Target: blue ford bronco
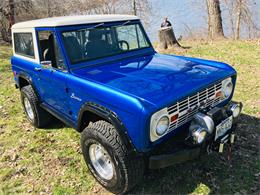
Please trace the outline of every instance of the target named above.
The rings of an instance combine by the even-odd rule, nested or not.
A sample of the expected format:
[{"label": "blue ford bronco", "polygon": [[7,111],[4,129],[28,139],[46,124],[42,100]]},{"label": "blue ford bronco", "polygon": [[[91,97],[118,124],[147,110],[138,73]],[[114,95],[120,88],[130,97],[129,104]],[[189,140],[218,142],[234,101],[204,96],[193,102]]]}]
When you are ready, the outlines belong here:
[{"label": "blue ford bronco", "polygon": [[234,129],[242,108],[241,103],[231,101],[236,81],[236,71],[229,65],[219,62],[173,55],[166,55],[158,54],[154,49],[138,17],[126,15],[91,15],[87,16],[76,16],[49,18],[18,23],[12,26],[13,50],[11,62],[16,87],[20,89],[23,108],[30,123],[36,127],[41,128],[47,125],[56,117],[81,133],[81,145],[84,158],[89,170],[100,184],[113,193],[125,193],[135,186],[142,179],[145,169],[158,169],[193,159],[208,151],[214,151],[223,152],[224,146],[234,143]]}]

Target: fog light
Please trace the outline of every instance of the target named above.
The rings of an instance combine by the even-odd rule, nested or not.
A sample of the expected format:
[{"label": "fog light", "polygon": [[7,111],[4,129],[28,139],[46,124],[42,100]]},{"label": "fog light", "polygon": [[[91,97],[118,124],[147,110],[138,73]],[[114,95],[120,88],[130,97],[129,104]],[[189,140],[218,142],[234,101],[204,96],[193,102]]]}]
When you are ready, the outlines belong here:
[{"label": "fog light", "polygon": [[191,127],[190,125],[190,130],[192,138],[193,138],[193,142],[196,144],[200,144],[205,140],[207,133],[206,129],[197,125],[192,125]]},{"label": "fog light", "polygon": [[236,118],[240,115],[241,109],[241,105],[239,104],[232,104],[232,107],[231,105],[230,109],[232,112],[233,117]]},{"label": "fog light", "polygon": [[193,122],[193,124],[196,124],[203,128],[210,134],[213,132],[214,128],[214,122],[212,118],[204,114],[199,112],[200,113],[195,114]]}]

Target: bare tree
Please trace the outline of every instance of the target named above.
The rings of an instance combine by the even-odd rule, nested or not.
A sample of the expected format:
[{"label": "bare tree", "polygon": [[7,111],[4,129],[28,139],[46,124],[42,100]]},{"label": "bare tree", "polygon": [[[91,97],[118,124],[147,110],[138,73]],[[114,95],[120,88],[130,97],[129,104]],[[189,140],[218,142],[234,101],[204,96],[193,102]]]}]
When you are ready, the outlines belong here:
[{"label": "bare tree", "polygon": [[133,0],[133,14],[136,15],[137,15],[137,11],[136,0]]},{"label": "bare tree", "polygon": [[[123,0],[61,0],[1,0],[0,9],[0,28],[3,39],[10,42],[10,28],[14,23],[15,21],[19,22],[21,21],[42,18],[58,16],[70,15],[93,14],[133,14],[132,0],[131,1]],[[146,25],[148,24],[151,12],[151,8],[150,3],[146,0],[134,0],[135,4],[134,8],[135,12],[134,13],[144,20]]]},{"label": "bare tree", "polygon": [[14,14],[15,16],[14,4],[14,0],[9,0],[8,2],[9,10],[10,8],[9,15],[9,30],[10,30],[12,25],[15,23],[15,19]]},{"label": "bare tree", "polygon": [[218,0],[206,0],[208,15],[208,33],[210,38],[213,39],[225,37],[224,36],[222,23],[222,19],[220,7],[220,1]]},{"label": "bare tree", "polygon": [[241,23],[242,9],[242,5],[243,1],[241,0],[237,0],[237,17],[235,29],[235,38],[236,40],[240,38],[240,27]]},{"label": "bare tree", "polygon": [[3,40],[7,42],[11,42],[11,27],[15,22],[14,14],[15,16],[14,7],[14,0],[10,0],[6,1],[7,0],[3,1],[0,8],[0,12],[1,16],[0,15],[1,21],[1,33]]},{"label": "bare tree", "polygon": [[[151,12],[152,9],[151,4],[149,1],[150,0],[131,0],[128,4],[128,1],[122,0],[121,0],[124,5],[125,9],[125,13],[132,14],[137,16],[141,18],[147,27],[150,22],[150,18],[152,13]],[[130,11],[129,9],[130,7]]]},{"label": "bare tree", "polygon": [[253,18],[252,6],[256,5],[254,0],[234,0],[232,1],[228,0],[224,0],[224,2],[227,8],[229,16],[229,20],[233,38],[237,40],[241,38],[241,30],[243,29],[247,29],[246,31],[248,34],[248,38],[255,37],[257,36],[257,32],[258,30]]},{"label": "bare tree", "polygon": [[248,32],[250,38],[252,28],[256,28],[256,27],[253,21],[251,12],[249,8],[249,1],[243,0],[237,0],[236,3],[237,3],[236,8],[236,18],[235,35],[235,40],[240,39],[241,25],[242,21],[248,28]]},{"label": "bare tree", "polygon": [[27,19],[23,16],[27,15],[28,11],[32,9],[32,7],[31,0],[2,0],[1,4],[0,5],[0,27],[1,35],[4,41],[11,42],[11,27],[16,21],[20,21],[20,18]]}]

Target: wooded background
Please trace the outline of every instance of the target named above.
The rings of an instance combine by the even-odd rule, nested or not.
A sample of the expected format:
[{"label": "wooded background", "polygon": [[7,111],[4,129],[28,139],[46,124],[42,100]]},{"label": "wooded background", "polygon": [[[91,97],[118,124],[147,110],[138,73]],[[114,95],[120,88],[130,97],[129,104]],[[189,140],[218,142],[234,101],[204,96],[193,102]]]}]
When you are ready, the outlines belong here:
[{"label": "wooded background", "polygon": [[[158,13],[159,7],[152,7],[152,0],[1,0],[0,7],[0,28],[2,39],[9,42],[11,41],[10,36],[10,28],[14,23],[27,20],[49,17],[68,15],[93,14],[131,14],[139,16],[142,20],[146,27],[152,26],[154,23],[151,19]],[[212,39],[227,38],[223,30],[223,21],[222,12],[224,8],[228,13],[228,18],[224,18],[230,23],[231,35],[229,38],[237,39],[241,39],[241,28],[247,28],[248,38],[260,38],[259,28],[256,23],[256,19],[253,15],[252,8],[257,0],[205,0],[201,1],[195,0],[190,1],[195,9],[206,5],[207,10],[201,10],[207,12],[207,38]],[[192,34],[195,38],[203,35],[195,35],[186,23],[186,29],[191,32],[187,32],[187,34]],[[167,1],[170,7],[171,5],[171,1]],[[176,7],[172,7],[173,11]]]}]

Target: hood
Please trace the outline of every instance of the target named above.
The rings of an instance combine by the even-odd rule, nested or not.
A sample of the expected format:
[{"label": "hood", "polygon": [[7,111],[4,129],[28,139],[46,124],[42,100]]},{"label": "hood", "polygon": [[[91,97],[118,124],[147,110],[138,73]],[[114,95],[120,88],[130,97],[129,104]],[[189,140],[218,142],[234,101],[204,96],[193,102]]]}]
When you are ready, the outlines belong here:
[{"label": "hood", "polygon": [[122,60],[118,62],[109,63],[93,67],[88,67],[76,70],[72,73],[79,77],[97,82],[143,100],[149,102],[157,107],[166,106],[173,103],[181,98],[191,94],[215,82],[231,75],[235,74],[234,69],[227,65],[222,63],[211,61],[192,58],[188,58],[170,55],[156,54],[148,56]]}]

